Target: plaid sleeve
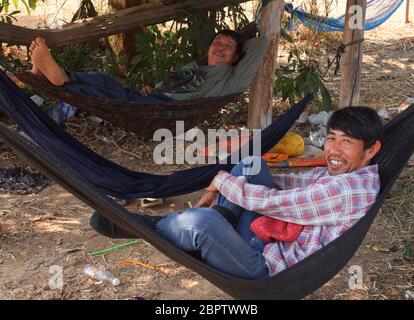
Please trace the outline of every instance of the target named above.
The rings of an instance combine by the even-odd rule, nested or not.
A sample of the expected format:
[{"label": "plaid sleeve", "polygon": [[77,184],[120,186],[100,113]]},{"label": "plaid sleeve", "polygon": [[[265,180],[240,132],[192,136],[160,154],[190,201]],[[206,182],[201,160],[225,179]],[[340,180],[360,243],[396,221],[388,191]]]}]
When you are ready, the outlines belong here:
[{"label": "plaid sleeve", "polygon": [[285,190],[274,189],[259,185],[250,184],[246,182],[246,178],[242,176],[236,177],[226,173],[221,173],[214,179],[214,183],[221,194],[233,203],[251,211],[264,215],[277,218],[283,221],[290,222],[302,225],[334,225],[355,218],[342,214],[343,204],[349,203],[343,198],[347,196],[342,187],[336,180],[327,180],[326,183],[317,183],[304,187]]},{"label": "plaid sleeve", "polygon": [[296,188],[305,187],[312,183],[316,182],[316,178],[320,175],[321,168],[313,168],[315,169],[301,171],[296,173],[283,174],[279,174],[273,175],[274,181],[278,189],[283,190],[291,189]]}]

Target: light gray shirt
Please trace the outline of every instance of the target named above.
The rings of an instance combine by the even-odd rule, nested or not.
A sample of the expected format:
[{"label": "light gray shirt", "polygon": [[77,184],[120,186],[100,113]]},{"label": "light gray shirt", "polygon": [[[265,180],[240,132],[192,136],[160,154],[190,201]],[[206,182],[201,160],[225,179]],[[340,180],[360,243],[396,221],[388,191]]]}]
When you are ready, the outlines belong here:
[{"label": "light gray shirt", "polygon": [[244,92],[249,88],[253,78],[266,52],[269,42],[267,37],[264,36],[251,39],[245,42],[244,48],[245,56],[234,66],[222,63],[212,66],[199,66],[194,62],[186,65],[182,69],[199,69],[205,73],[204,80],[200,86],[195,90],[183,93],[168,93],[166,94],[175,100],[190,100],[200,98],[223,96],[235,93]]}]

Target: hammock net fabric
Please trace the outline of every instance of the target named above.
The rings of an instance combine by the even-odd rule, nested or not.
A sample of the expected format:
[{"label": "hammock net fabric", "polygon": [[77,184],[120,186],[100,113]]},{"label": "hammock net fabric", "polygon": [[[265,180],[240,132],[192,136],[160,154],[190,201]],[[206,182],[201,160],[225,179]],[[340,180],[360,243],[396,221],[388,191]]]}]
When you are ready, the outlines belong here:
[{"label": "hammock net fabric", "polygon": [[48,81],[27,71],[14,73],[18,79],[29,86],[35,92],[49,96],[65,102],[74,107],[81,109],[109,122],[115,126],[123,128],[136,133],[141,136],[152,137],[155,131],[159,129],[167,129],[175,133],[176,121],[184,120],[185,130],[189,130],[210,117],[217,114],[221,108],[231,102],[235,102],[240,98],[240,94],[233,94],[225,96],[194,99],[193,100],[148,102],[136,101],[134,102],[93,96],[82,93],[74,92],[64,86],[54,86]]},{"label": "hammock net fabric", "polygon": [[[174,247],[171,243],[161,237],[142,220],[133,219],[130,212],[105,195],[102,190],[89,182],[83,175],[83,171],[67,162],[53,147],[49,149],[29,142],[0,124],[0,137],[20,154],[38,167],[46,174],[76,196],[125,230],[147,241],[170,258],[193,270],[236,299],[300,299],[320,287],[341,270],[352,257],[363,240],[386,197],[414,150],[412,139],[414,135],[414,106],[411,106],[387,124],[385,137],[380,151],[373,162],[378,163],[381,180],[381,189],[376,201],[364,217],[357,222],[352,228],[335,240],[315,253],[276,275],[264,280],[245,280],[233,277],[216,270],[190,254]],[[25,124],[26,133],[30,134],[30,128],[39,129],[45,124],[39,120],[35,121],[38,115],[32,111],[26,120],[21,113],[29,112],[30,101],[25,99],[21,91],[9,82],[7,77],[0,73],[0,105],[9,111],[18,124]],[[282,119],[286,126],[293,123],[303,109],[303,105],[297,104]],[[284,131],[285,125],[281,128],[273,124],[268,128]],[[60,138],[46,135],[44,138],[51,142]],[[65,151],[66,143],[63,139],[61,148]],[[46,126],[52,122],[45,120]],[[288,122],[285,117],[292,118]],[[191,180],[191,174],[186,177]],[[32,137],[38,139],[38,135]]]},{"label": "hammock net fabric", "polygon": [[[285,11],[291,13],[292,18],[296,18],[300,22],[307,28],[318,31],[337,32],[344,32],[345,15],[334,18],[327,18],[310,14],[298,7],[293,9],[293,5],[289,3],[285,5]],[[368,0],[367,3],[366,14],[364,26],[364,30],[371,30],[382,24],[391,17],[404,1],[405,0]]]}]

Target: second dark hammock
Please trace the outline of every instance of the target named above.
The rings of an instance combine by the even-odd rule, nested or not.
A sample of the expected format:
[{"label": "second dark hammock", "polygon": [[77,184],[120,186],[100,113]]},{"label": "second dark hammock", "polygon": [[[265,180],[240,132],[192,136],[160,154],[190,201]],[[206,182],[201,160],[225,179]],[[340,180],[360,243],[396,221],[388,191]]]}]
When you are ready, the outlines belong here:
[{"label": "second dark hammock", "polygon": [[[170,197],[192,192],[207,186],[219,170],[230,170],[234,164],[223,164],[211,165],[174,172],[170,175],[158,175],[146,173],[134,172],[118,165],[102,157],[89,149],[67,133],[52,120],[2,72],[0,72],[0,105],[19,126],[44,150],[58,159],[70,168],[81,175],[103,193],[121,199],[126,199],[152,197]],[[262,154],[270,149],[290,128],[314,96],[308,95],[294,106],[280,118],[262,131]],[[253,149],[251,145],[249,150]]]}]

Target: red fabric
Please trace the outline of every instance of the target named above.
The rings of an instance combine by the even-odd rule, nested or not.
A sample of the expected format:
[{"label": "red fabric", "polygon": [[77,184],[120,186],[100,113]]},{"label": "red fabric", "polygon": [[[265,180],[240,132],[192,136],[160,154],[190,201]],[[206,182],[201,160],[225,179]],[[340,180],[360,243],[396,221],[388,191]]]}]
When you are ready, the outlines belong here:
[{"label": "red fabric", "polygon": [[261,216],[253,221],[250,227],[251,231],[257,235],[260,240],[267,243],[274,241],[292,242],[296,240],[303,228],[303,226],[297,224],[286,222],[266,216]]}]

